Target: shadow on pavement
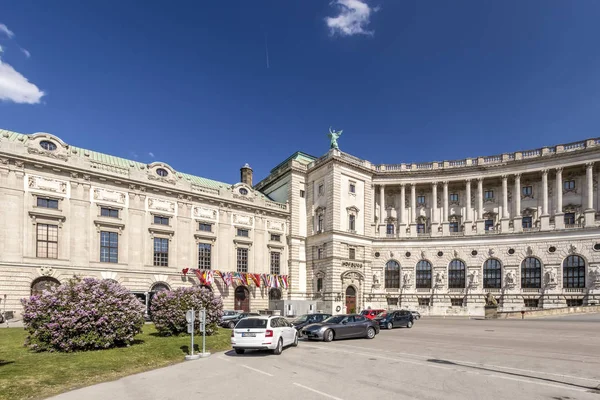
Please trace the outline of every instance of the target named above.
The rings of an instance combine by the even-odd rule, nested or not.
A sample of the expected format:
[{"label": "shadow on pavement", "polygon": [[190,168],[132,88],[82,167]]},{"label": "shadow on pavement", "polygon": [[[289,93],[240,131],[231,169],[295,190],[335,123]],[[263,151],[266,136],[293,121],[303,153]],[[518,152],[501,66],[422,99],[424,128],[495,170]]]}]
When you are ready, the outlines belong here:
[{"label": "shadow on pavement", "polygon": [[[237,354],[234,350],[230,350],[224,353],[226,356],[233,357],[264,357],[269,356],[273,354],[271,351],[267,350],[246,350],[244,354]],[[283,353],[285,353],[286,349],[287,348],[284,348]]]}]

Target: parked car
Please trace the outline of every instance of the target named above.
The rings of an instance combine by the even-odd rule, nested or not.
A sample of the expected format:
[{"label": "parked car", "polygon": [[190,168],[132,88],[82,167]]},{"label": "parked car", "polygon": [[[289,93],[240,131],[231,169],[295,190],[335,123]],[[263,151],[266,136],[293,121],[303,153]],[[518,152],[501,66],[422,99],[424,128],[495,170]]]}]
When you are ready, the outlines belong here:
[{"label": "parked car", "polygon": [[395,327],[404,327],[411,328],[413,325],[414,318],[411,312],[404,310],[397,310],[383,313],[376,317],[375,321],[379,324],[380,328],[391,329]]},{"label": "parked car", "polygon": [[417,311],[410,311],[410,313],[414,316],[412,317],[416,320],[419,320],[421,317],[420,313]]},{"label": "parked car", "polygon": [[385,312],[385,310],[381,309],[368,309],[361,311],[361,313],[359,313],[369,319],[373,319],[383,312]]},{"label": "parked car", "polygon": [[290,322],[298,332],[301,337],[302,335],[302,329],[309,324],[318,323],[322,322],[331,316],[331,314],[317,313],[312,314],[308,314],[300,315]]},{"label": "parked car", "polygon": [[329,342],[335,339],[367,337],[366,338],[372,339],[380,332],[379,324],[361,315],[355,314],[343,314],[330,317],[321,323],[310,324],[302,329],[302,334],[309,339],[317,339]]},{"label": "parked car", "polygon": [[250,317],[240,320],[232,331],[231,336],[231,345],[237,354],[242,354],[247,350],[272,350],[274,354],[279,355],[286,346],[298,346],[298,334],[296,330],[285,318],[276,316],[260,316],[258,317]]},{"label": "parked car", "polygon": [[223,318],[220,323],[220,326],[226,328],[233,329],[239,321],[250,316],[259,316],[261,315],[257,313],[253,313],[243,312],[232,316]]}]

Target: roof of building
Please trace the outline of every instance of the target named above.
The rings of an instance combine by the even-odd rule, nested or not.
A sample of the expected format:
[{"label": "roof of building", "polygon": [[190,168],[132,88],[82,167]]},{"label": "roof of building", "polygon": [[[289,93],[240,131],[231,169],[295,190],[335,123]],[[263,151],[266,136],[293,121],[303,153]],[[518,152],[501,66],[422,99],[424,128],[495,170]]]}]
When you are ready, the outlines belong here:
[{"label": "roof of building", "polygon": [[[148,164],[110,155],[70,145],[71,156],[75,156],[84,157],[94,161],[113,166],[126,169],[136,169],[141,171],[146,168]],[[194,184],[216,189],[221,188],[228,188],[233,185],[177,171],[183,178]],[[0,129],[0,137],[8,138],[8,141],[14,142],[19,141],[26,145],[29,140],[29,135],[19,133],[7,130]]]},{"label": "roof of building", "polygon": [[307,165],[317,159],[317,157],[312,156],[306,153],[300,152],[302,151],[297,151],[273,168],[272,168],[270,172],[272,173],[273,172],[281,166],[293,159],[303,164]]}]

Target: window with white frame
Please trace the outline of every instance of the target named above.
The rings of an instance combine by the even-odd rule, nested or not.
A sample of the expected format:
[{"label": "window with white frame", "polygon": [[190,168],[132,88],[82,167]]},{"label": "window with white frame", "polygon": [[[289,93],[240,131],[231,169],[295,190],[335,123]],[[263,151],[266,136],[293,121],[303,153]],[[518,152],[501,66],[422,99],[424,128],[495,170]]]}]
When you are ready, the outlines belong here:
[{"label": "window with white frame", "polygon": [[211,261],[212,245],[208,243],[198,243],[198,268],[207,270],[211,269]]},{"label": "window with white frame", "polygon": [[352,181],[350,181],[349,186],[349,193],[354,194],[356,193],[356,183]]},{"label": "window with white frame", "polygon": [[281,253],[277,252],[271,252],[270,269],[270,273],[272,274],[279,275],[281,272],[280,267],[281,257]]}]

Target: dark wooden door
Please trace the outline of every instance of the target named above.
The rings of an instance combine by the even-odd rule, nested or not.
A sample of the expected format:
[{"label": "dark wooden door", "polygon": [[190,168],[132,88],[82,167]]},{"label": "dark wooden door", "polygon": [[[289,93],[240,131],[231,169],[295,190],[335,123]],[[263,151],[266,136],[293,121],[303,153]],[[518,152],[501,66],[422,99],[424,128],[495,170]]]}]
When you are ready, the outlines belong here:
[{"label": "dark wooden door", "polygon": [[346,303],[346,313],[350,314],[351,313],[355,313],[356,311],[356,291],[354,287],[350,286],[346,289],[346,297],[345,295]]},{"label": "dark wooden door", "polygon": [[243,286],[240,286],[235,289],[235,310],[241,310],[245,312],[250,312],[250,299],[249,292],[247,288]]}]

